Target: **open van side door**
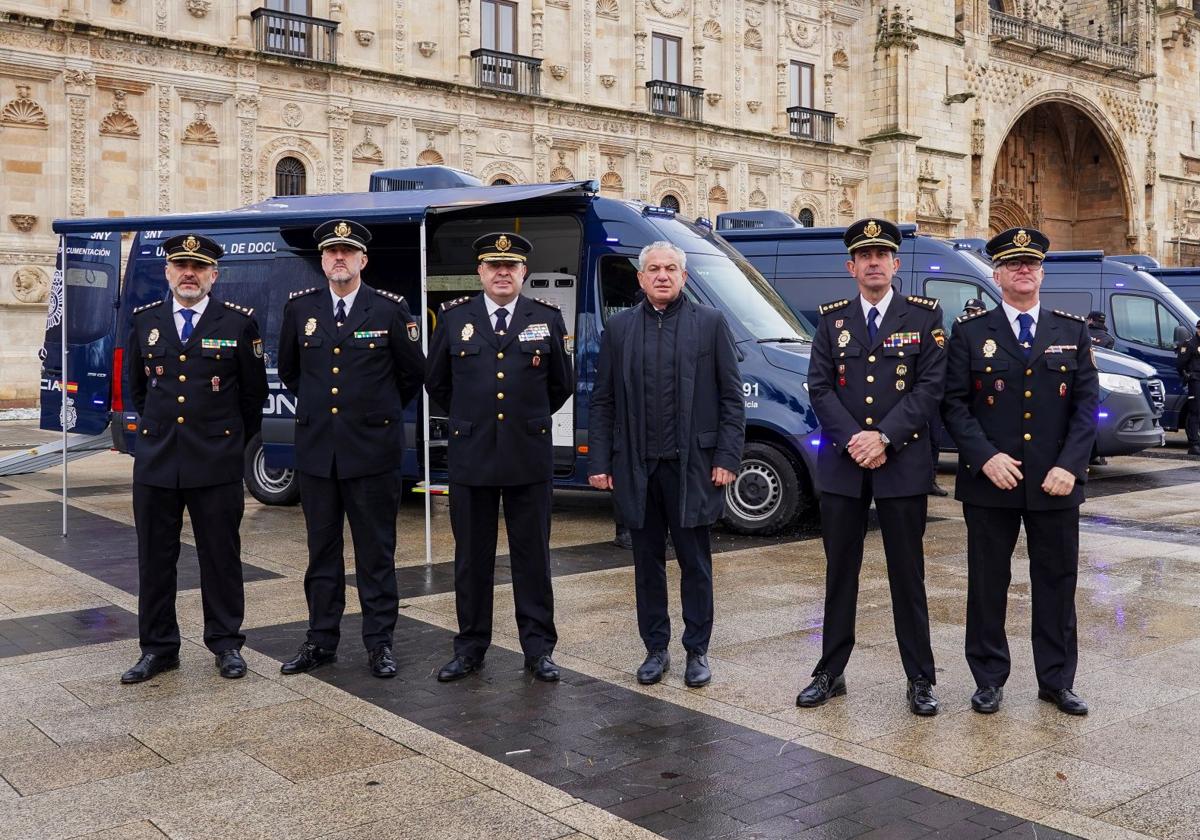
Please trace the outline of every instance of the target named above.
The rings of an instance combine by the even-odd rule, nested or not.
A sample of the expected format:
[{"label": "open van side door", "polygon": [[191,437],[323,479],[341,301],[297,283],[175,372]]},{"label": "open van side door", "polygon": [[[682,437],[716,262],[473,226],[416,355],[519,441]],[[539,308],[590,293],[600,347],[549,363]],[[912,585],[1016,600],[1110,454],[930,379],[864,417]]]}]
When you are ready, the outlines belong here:
[{"label": "open van side door", "polygon": [[[88,235],[61,235],[58,258],[50,293],[44,343],[41,352],[41,429],[55,431],[68,431],[89,435],[99,434],[107,428],[114,389],[121,388],[121,339],[114,334],[120,293],[121,236],[116,232],[98,232]],[[65,330],[67,372],[64,378],[62,345]]]}]

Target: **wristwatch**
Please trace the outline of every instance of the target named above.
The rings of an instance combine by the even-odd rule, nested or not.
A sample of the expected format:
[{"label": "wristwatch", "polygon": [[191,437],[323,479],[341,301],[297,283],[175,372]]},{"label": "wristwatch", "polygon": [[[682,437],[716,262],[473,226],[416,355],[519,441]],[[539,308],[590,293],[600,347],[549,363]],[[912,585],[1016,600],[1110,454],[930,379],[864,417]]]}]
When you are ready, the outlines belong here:
[{"label": "wristwatch", "polygon": [[879,436],[882,443],[886,446],[890,445],[890,440],[883,431],[878,431]]}]

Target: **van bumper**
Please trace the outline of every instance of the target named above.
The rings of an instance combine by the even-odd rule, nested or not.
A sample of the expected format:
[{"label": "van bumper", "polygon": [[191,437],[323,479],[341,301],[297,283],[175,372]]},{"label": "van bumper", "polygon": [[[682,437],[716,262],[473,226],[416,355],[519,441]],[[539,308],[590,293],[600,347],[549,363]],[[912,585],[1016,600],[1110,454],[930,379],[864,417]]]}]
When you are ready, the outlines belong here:
[{"label": "van bumper", "polygon": [[1096,446],[1097,454],[1103,457],[1134,454],[1145,449],[1165,445],[1165,433],[1152,407],[1143,395],[1121,394],[1109,392],[1100,403]]}]

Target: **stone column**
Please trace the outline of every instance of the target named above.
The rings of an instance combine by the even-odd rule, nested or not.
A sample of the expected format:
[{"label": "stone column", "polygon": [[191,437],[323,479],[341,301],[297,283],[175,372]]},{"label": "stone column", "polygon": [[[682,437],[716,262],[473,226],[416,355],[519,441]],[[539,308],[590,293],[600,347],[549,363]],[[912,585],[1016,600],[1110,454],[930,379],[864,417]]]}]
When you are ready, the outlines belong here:
[{"label": "stone column", "polygon": [[634,0],[634,74],[631,107],[637,109],[646,107],[644,99],[639,103],[639,97],[644,97],[644,88],[650,77],[651,66],[649,66],[648,49],[649,32],[647,30],[645,0]]},{"label": "stone column", "polygon": [[243,205],[254,203],[257,199],[255,184],[257,172],[256,158],[257,142],[256,136],[258,112],[260,101],[257,91],[240,93],[236,97],[238,124],[239,203]]},{"label": "stone column", "polygon": [[545,0],[532,0],[531,7],[531,56],[535,58],[544,58],[544,28]]},{"label": "stone column", "polygon": [[89,130],[92,95],[95,87],[95,76],[91,71],[80,69],[69,69],[64,72],[64,81],[68,112],[68,166],[69,178],[68,211],[71,216],[87,216],[90,205],[90,155]]},{"label": "stone column", "polygon": [[470,18],[472,5],[471,0],[458,0],[458,72],[455,80],[460,83],[469,84],[472,78],[470,53],[472,49],[471,38],[471,22]]},{"label": "stone column", "polygon": [[353,112],[349,105],[335,104],[327,108],[329,137],[331,184],[330,191],[336,193],[346,191],[347,147],[347,138],[349,125]]},{"label": "stone column", "polygon": [[236,9],[236,27],[235,34],[231,40],[231,44],[247,49],[252,49],[254,42],[253,25],[251,17],[251,12],[262,5],[258,0],[237,0]]},{"label": "stone column", "polygon": [[157,88],[156,166],[157,170],[157,211],[166,214],[172,210],[173,180],[175,151],[173,110],[174,90],[170,84],[159,84]]},{"label": "stone column", "polygon": [[406,0],[393,0],[393,72],[400,73],[406,71],[407,61],[408,32],[407,21],[408,4]]}]

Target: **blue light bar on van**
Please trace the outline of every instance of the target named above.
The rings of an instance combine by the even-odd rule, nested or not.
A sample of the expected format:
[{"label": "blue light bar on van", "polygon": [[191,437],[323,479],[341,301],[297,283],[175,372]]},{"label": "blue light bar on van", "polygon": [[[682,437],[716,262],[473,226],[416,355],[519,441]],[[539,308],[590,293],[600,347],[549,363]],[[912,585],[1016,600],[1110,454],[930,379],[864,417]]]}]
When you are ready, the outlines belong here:
[{"label": "blue light bar on van", "polygon": [[1119,288],[1123,288],[1125,287],[1125,283],[1121,282],[1118,282],[1114,283],[1115,287]]},{"label": "blue light bar on van", "polygon": [[929,268],[930,271],[940,271],[940,265],[930,265]]},{"label": "blue light bar on van", "polygon": [[619,244],[619,237],[608,236],[610,237],[606,237],[606,243],[615,244]]},{"label": "blue light bar on van", "polygon": [[1104,419],[1108,417],[1109,416],[1108,412],[1103,411],[1099,411],[1098,414],[1098,419]]},{"label": "blue light bar on van", "polygon": [[713,224],[711,220],[706,217],[700,216],[696,218],[695,223],[697,226],[706,228],[712,231],[713,227]]},{"label": "blue light bar on van", "polygon": [[818,438],[813,438],[808,441],[810,445],[815,448],[819,448],[821,442],[821,438],[817,437]]},{"label": "blue light bar on van", "polygon": [[641,212],[645,216],[655,216],[671,218],[675,217],[675,212],[669,208],[652,205],[646,205]]}]

